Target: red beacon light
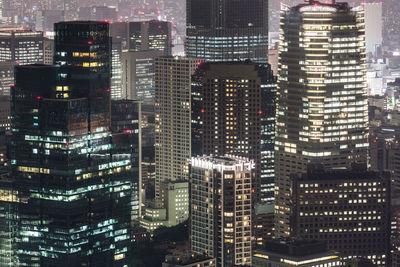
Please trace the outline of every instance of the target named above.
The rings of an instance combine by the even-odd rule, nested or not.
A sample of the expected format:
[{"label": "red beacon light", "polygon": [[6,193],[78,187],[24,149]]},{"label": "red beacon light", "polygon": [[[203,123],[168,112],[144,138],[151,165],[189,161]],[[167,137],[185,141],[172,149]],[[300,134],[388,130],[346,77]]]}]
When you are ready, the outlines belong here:
[{"label": "red beacon light", "polygon": [[41,98],[42,100],[42,96],[36,96],[36,99],[40,100]]},{"label": "red beacon light", "polygon": [[110,89],[106,89],[107,92],[110,92]]},{"label": "red beacon light", "polygon": [[203,109],[201,109],[201,113],[204,113],[206,111]]},{"label": "red beacon light", "polygon": [[260,115],[262,115],[262,110],[259,110],[258,113]]},{"label": "red beacon light", "polygon": [[92,41],[88,41],[88,44],[92,44]]},{"label": "red beacon light", "polygon": [[69,142],[66,142],[65,145],[68,146],[69,146]]}]

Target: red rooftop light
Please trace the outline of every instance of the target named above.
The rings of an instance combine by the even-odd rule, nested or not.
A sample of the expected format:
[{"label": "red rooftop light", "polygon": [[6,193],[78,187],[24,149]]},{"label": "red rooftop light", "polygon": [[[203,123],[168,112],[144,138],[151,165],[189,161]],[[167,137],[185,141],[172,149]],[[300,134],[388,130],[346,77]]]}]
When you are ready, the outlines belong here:
[{"label": "red rooftop light", "polygon": [[68,141],[67,143],[65,143],[66,146],[70,146],[69,145]]},{"label": "red rooftop light", "polygon": [[203,109],[201,109],[201,113],[204,113],[206,111]]},{"label": "red rooftop light", "polygon": [[92,41],[88,41],[88,44],[92,44]]},{"label": "red rooftop light", "polygon": [[37,97],[35,98],[39,100],[43,98],[41,96],[37,96]]},{"label": "red rooftop light", "polygon": [[110,89],[106,89],[107,92],[110,92]]}]

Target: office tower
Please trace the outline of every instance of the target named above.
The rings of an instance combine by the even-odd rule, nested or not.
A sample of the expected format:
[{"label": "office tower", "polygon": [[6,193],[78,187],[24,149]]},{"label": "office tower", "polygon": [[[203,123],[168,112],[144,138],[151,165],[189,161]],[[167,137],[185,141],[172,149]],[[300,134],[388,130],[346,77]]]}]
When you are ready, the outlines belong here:
[{"label": "office tower", "polygon": [[21,200],[18,206],[18,222],[16,250],[19,266],[75,266],[79,265],[108,266],[123,266],[127,264],[130,251],[130,228],[132,208],[132,188],[135,182],[132,171],[131,154],[115,151],[110,130],[110,67],[111,41],[108,35],[108,24],[100,22],[62,22],[55,25],[55,62],[58,66],[39,65],[17,66],[15,76],[15,84],[11,92],[12,135],[10,145],[11,174],[16,180],[15,187]]},{"label": "office tower", "polygon": [[305,172],[307,162],[320,162],[328,169],[337,169],[349,167],[352,162],[366,162],[368,146],[368,111],[366,81],[365,74],[366,70],[365,39],[363,12],[361,8],[350,8],[347,3],[335,3],[328,4],[316,1],[311,1],[291,8],[282,5],[281,34],[279,72],[277,95],[275,154],[275,169],[276,173],[275,200],[276,205],[275,230],[278,237],[291,235],[290,221],[292,196],[289,187],[289,175],[294,172]]},{"label": "office tower", "polygon": [[264,243],[264,246],[256,250],[253,255],[253,265],[251,266],[258,267],[268,266],[275,267],[285,267],[298,266],[302,267],[325,266],[343,266],[342,260],[339,254],[336,252],[328,250],[327,245],[323,242],[311,240],[306,240],[286,239],[282,240],[276,239],[278,240],[270,240]]},{"label": "office tower", "polygon": [[145,21],[129,22],[128,27],[128,34],[129,50],[133,51],[152,50],[157,50],[162,51],[164,56],[169,56],[172,54],[171,23],[172,22],[153,20]]},{"label": "office tower", "polygon": [[35,29],[38,31],[49,32],[54,30],[54,24],[58,22],[64,21],[64,11],[62,10],[37,10],[36,13]]},{"label": "office tower", "polygon": [[247,159],[233,156],[214,157],[212,156],[200,156],[196,157],[192,157],[190,171],[191,182],[190,187],[190,238],[191,252],[198,254],[204,254],[217,258],[217,266],[251,265],[251,258],[252,254],[251,243],[251,227],[252,223],[251,216],[252,210],[251,181],[255,174],[254,162]]},{"label": "office tower", "polygon": [[10,176],[7,169],[3,167],[0,172],[0,265],[6,267],[15,266],[15,244],[13,241],[15,237],[15,232],[17,221],[17,211],[16,213],[17,204],[19,201],[18,195],[13,186],[14,180]]},{"label": "office tower", "polygon": [[14,82],[14,67],[16,66],[16,62],[10,61],[6,61],[8,62],[0,62],[0,95],[9,95],[10,93],[10,88],[11,86]]},{"label": "office tower", "polygon": [[273,201],[274,175],[274,142],[275,120],[275,99],[276,83],[269,66],[247,62],[216,62],[201,64],[193,76],[192,85],[192,155],[223,155],[228,154],[247,157],[255,161],[256,165],[256,174],[253,181],[252,190],[253,188],[254,204],[260,200]]},{"label": "office tower", "polygon": [[92,6],[88,7],[82,6],[83,7],[79,7],[78,14],[78,18],[81,20],[105,21],[108,22],[108,21],[112,22],[117,20],[117,14],[116,7],[108,6]]},{"label": "office tower", "polygon": [[141,119],[142,117],[141,112],[142,106],[140,101],[132,100],[111,100],[111,128],[114,148],[117,154],[123,152],[131,155],[131,173],[134,178],[132,185],[132,214],[131,219],[135,220],[141,217],[141,204],[143,203],[141,191],[142,185],[142,174],[141,170],[142,158],[142,146],[141,142],[142,138]]},{"label": "office tower", "polygon": [[101,21],[116,21],[118,17],[116,7],[112,6],[96,6],[92,7],[92,20]]},{"label": "office tower", "polygon": [[163,55],[162,52],[158,50],[147,50],[145,51],[124,51],[122,54],[122,88],[121,97],[125,99],[137,99],[147,103],[154,103],[155,95],[155,58]]},{"label": "office tower", "polygon": [[254,205],[254,211],[252,219],[253,223],[253,234],[254,240],[257,245],[263,245],[265,241],[273,237],[274,221],[274,202],[268,203],[262,203]]},{"label": "office tower", "polygon": [[348,171],[325,172],[317,169],[304,174],[292,174],[292,180],[294,196],[293,230],[295,236],[307,239],[313,239],[326,242],[329,249],[339,251],[343,256],[368,258],[378,266],[387,266],[390,248],[390,173],[378,173],[355,169]]},{"label": "office tower", "polygon": [[43,64],[50,65],[54,64],[53,63],[54,51],[54,40],[46,38],[44,38],[43,41]]},{"label": "office tower", "polygon": [[208,61],[233,61],[249,59],[255,62],[262,63],[267,63],[268,47],[268,0],[246,0],[230,1],[226,0],[222,1],[212,0],[207,1],[199,0],[187,0],[187,29],[186,33],[187,37],[185,50],[188,57],[204,58]]},{"label": "office tower", "polygon": [[377,57],[377,49],[382,46],[383,42],[383,29],[382,6],[382,2],[378,3],[364,3],[363,7],[365,11],[365,28],[366,52],[371,54]]},{"label": "office tower", "polygon": [[0,62],[9,61],[16,62],[22,65],[39,63],[43,63],[43,32],[39,32],[26,30],[8,30],[6,31],[0,31]]},{"label": "office tower", "polygon": [[[116,99],[122,99],[122,79],[123,75],[122,62],[122,52],[123,46],[122,42],[123,42],[121,38],[112,38],[111,63],[111,97],[113,100]],[[134,98],[130,98],[128,99],[132,99]]]},{"label": "office tower", "polygon": [[194,72],[198,64],[202,60],[180,57],[160,57],[155,59],[155,75],[156,79],[155,84],[155,118],[156,122],[155,131],[155,153],[156,173],[155,194],[156,198],[161,198],[160,187],[163,181],[184,181],[188,179],[188,160],[191,156],[191,106],[190,102],[191,94],[191,76]]},{"label": "office tower", "polygon": [[165,262],[162,263],[162,267],[216,267],[216,259],[205,255],[196,255],[189,253],[184,253],[186,254],[178,255],[173,254],[171,255],[166,255],[165,258]]}]

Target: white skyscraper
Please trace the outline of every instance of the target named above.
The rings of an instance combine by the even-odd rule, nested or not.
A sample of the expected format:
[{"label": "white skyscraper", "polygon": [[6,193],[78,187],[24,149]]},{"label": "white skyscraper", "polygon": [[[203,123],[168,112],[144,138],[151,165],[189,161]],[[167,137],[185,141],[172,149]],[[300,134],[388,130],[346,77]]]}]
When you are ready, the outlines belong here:
[{"label": "white skyscraper", "polygon": [[251,245],[252,207],[251,186],[255,173],[255,166],[254,162],[242,157],[228,156],[214,157],[216,156],[200,156],[192,158],[191,162],[190,177],[191,175],[190,196],[191,203],[190,212],[190,235],[191,251],[197,254],[206,254],[217,259],[217,266],[237,266],[242,265],[251,266],[251,258],[252,254]]},{"label": "white skyscraper", "polygon": [[156,122],[155,131],[155,154],[156,176],[155,188],[156,198],[159,202],[163,202],[163,198],[161,194],[161,184],[166,181],[184,181],[188,180],[188,161],[191,156],[191,106],[190,102],[191,92],[191,76],[197,67],[198,59],[180,57],[164,56],[155,59],[155,118]]}]

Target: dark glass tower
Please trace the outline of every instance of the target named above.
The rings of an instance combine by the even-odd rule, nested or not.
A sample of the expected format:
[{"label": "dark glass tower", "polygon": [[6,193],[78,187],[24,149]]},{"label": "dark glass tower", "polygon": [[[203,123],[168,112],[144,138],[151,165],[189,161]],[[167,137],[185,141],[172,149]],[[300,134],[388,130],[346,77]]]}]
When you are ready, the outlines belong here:
[{"label": "dark glass tower", "polygon": [[10,146],[10,155],[12,174],[15,179],[20,201],[18,208],[17,251],[19,266],[122,266],[126,264],[130,247],[130,225],[132,210],[132,188],[136,181],[132,171],[131,154],[117,151],[114,147],[110,128],[110,39],[108,35],[108,24],[99,22],[63,22],[55,25],[55,62],[58,66],[31,65],[16,67],[15,84],[11,92],[12,136]]},{"label": "dark glass tower", "polygon": [[268,0],[187,0],[187,40],[185,49],[188,57],[203,58],[209,61],[229,61],[249,59],[255,62],[263,63],[267,63],[268,47]]}]

